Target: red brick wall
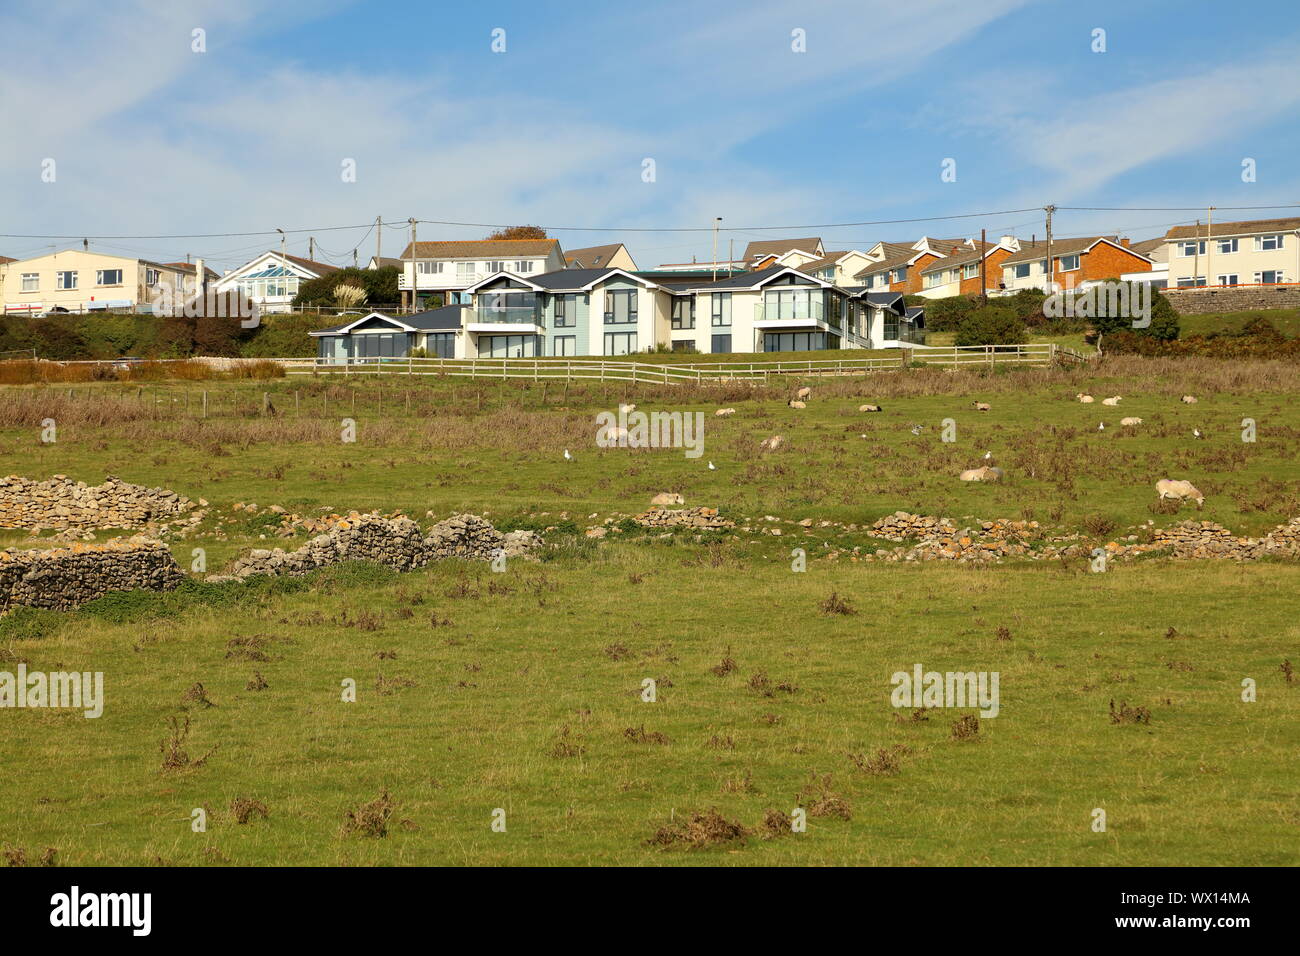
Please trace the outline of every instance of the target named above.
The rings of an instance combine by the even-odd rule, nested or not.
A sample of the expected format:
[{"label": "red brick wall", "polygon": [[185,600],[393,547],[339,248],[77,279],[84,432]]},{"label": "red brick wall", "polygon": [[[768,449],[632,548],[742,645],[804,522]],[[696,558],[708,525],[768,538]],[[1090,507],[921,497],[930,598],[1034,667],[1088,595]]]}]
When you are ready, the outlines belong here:
[{"label": "red brick wall", "polygon": [[925,267],[938,260],[939,256],[929,253],[925,253],[918,258],[915,263],[909,266],[906,280],[902,282],[891,282],[890,291],[906,294],[915,294],[923,288],[923,281],[920,273]]},{"label": "red brick wall", "polygon": [[[986,272],[987,288],[993,290],[997,290],[1002,279],[1002,264],[1012,253],[1008,250],[1000,247],[987,256]],[[963,278],[960,282],[960,294],[965,295],[978,294],[982,292],[980,275],[977,273],[975,277],[968,279]]]},{"label": "red brick wall", "polygon": [[1081,255],[1080,269],[1069,272],[1061,272],[1059,257],[1057,261],[1057,279],[1065,288],[1072,288],[1082,281],[1089,280],[1114,279],[1124,273],[1146,271],[1150,271],[1152,264],[1131,252],[1118,248],[1107,243],[1099,243],[1088,253]]}]

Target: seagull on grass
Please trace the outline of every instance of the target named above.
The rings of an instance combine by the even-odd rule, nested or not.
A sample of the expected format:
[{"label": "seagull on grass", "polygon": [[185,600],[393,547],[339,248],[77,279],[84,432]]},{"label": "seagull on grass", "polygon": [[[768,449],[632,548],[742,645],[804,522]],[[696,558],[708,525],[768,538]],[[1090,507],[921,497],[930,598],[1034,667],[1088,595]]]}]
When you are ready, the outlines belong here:
[{"label": "seagull on grass", "polygon": [[1195,439],[1201,440],[1205,438],[1205,434],[1200,431],[1199,428],[1193,428],[1193,435]]},{"label": "seagull on grass", "polygon": [[707,465],[708,469],[712,471],[716,469],[714,463],[710,460]]},{"label": "seagull on grass", "polygon": [[1103,431],[1105,430],[1105,426],[1104,422],[1100,422],[1098,428],[1099,431]]},{"label": "seagull on grass", "polygon": [[568,449],[566,448],[563,453],[563,456],[566,461],[571,461],[573,459]]}]

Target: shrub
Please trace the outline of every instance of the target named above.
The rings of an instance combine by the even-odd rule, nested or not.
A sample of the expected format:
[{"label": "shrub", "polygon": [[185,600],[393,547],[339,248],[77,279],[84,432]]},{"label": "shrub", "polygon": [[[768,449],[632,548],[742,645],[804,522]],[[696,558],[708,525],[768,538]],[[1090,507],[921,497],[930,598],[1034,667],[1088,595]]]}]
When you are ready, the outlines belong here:
[{"label": "shrub", "polygon": [[927,331],[943,332],[956,330],[962,320],[968,316],[975,308],[975,299],[968,296],[954,296],[950,297],[918,301],[925,309]]},{"label": "shrub", "polygon": [[967,346],[1021,344],[1029,340],[1024,322],[1020,320],[1012,309],[991,305],[975,310],[958,324],[955,346]]}]

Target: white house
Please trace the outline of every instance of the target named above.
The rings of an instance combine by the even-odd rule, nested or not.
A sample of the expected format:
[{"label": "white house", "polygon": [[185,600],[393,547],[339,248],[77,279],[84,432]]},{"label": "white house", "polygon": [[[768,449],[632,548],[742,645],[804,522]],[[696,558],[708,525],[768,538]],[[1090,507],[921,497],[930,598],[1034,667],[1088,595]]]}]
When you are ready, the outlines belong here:
[{"label": "white house", "polygon": [[446,304],[470,301],[469,288],[501,272],[527,277],[565,268],[565,260],[559,241],[553,239],[505,240],[423,241],[408,244],[402,255],[402,272],[398,280],[404,304],[409,305],[414,287],[417,302],[436,295]]},{"label": "white house", "polygon": [[1207,286],[1276,285],[1300,282],[1300,217],[1215,223],[1211,226],[1177,226],[1168,230],[1165,237],[1168,266],[1168,286],[1182,288]]},{"label": "white house", "polygon": [[217,294],[237,291],[256,304],[262,312],[285,312],[290,310],[293,298],[298,294],[301,283],[337,271],[339,267],[275,251],[267,251],[237,269],[227,272],[211,286]]}]

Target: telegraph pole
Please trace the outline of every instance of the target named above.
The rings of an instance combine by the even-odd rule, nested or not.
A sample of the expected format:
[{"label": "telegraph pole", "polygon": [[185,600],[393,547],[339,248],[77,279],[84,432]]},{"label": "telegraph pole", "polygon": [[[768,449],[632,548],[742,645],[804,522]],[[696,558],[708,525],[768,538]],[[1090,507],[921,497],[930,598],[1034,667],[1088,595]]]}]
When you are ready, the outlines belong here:
[{"label": "telegraph pole", "polygon": [[416,268],[416,259],[417,225],[415,217],[408,219],[411,230],[411,284],[409,305],[412,315],[416,310],[418,279]]},{"label": "telegraph pole", "polygon": [[713,282],[717,280],[717,256],[718,234],[719,225],[723,217],[715,217],[713,234],[712,275]]},{"label": "telegraph pole", "polygon": [[1050,204],[1044,208],[1046,213],[1047,282],[1048,286],[1044,291],[1050,294],[1054,291],[1052,287],[1054,283],[1054,264],[1052,256],[1053,215],[1056,210],[1055,206]]},{"label": "telegraph pole", "polygon": [[1211,255],[1213,243],[1213,228],[1212,224],[1213,220],[1212,215],[1216,207],[1211,205],[1207,209],[1207,237],[1206,268],[1206,283],[1207,287],[1211,284],[1210,279],[1212,278]]},{"label": "telegraph pole", "polygon": [[[986,240],[986,228],[981,229],[980,251],[981,255],[980,264],[980,270],[982,301],[982,305],[987,305],[987,261]],[[960,289],[960,279],[959,281],[959,291]]]},{"label": "telegraph pole", "polygon": [[380,258],[382,254],[382,229],[383,225],[381,216],[377,216],[376,221],[376,259]]},{"label": "telegraph pole", "polygon": [[314,237],[309,237],[309,254],[308,259],[314,261]]}]

